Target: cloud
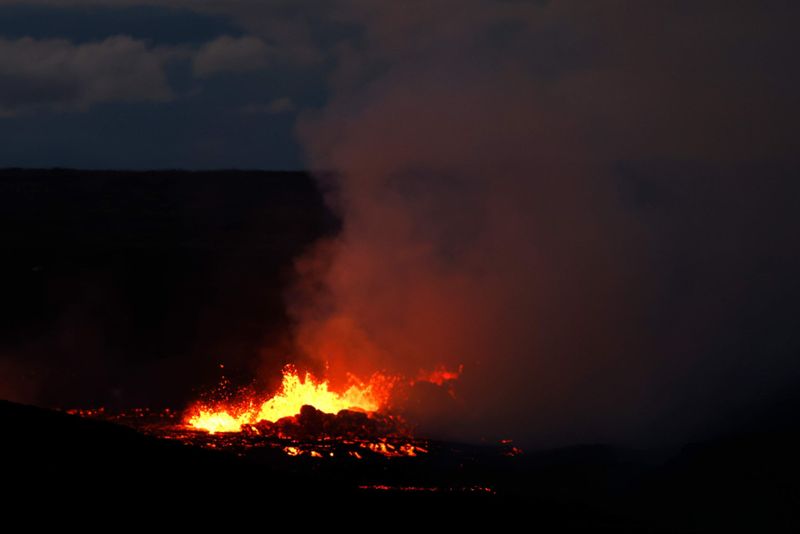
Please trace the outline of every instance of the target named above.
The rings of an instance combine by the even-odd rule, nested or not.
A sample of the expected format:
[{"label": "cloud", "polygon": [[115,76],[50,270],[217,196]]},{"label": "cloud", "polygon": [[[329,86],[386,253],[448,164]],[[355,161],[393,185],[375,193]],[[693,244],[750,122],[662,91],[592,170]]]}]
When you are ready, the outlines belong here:
[{"label": "cloud", "polygon": [[221,73],[232,73],[260,70],[268,65],[273,54],[270,48],[261,39],[251,36],[238,38],[227,36],[222,36],[202,46],[194,58],[193,67],[194,74],[199,77],[209,77]]},{"label": "cloud", "polygon": [[125,8],[135,6],[151,6],[192,11],[200,14],[226,17],[248,34],[259,38],[270,47],[272,55],[278,60],[301,66],[315,65],[324,59],[327,52],[321,41],[331,26],[338,26],[339,22],[335,14],[341,2],[316,0],[204,0],[200,2],[192,0],[0,0],[0,5],[11,5],[26,4],[46,7],[51,6],[60,8],[81,7]]},{"label": "cloud", "polygon": [[173,97],[164,71],[164,58],[159,50],[149,49],[144,42],[120,35],[100,42],[77,45],[64,40],[36,40],[25,38],[13,41],[0,39],[0,114],[8,116],[39,109],[66,111],[82,111],[97,103],[117,101],[166,101]]}]

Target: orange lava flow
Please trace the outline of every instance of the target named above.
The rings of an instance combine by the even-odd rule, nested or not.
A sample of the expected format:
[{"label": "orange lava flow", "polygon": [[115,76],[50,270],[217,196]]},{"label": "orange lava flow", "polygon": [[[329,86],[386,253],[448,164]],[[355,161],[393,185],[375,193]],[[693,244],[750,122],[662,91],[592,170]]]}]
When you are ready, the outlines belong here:
[{"label": "orange lava flow", "polygon": [[350,386],[341,393],[331,391],[329,382],[325,380],[318,380],[309,373],[302,375],[293,367],[286,366],[283,372],[282,383],[278,393],[260,403],[252,399],[238,404],[222,403],[211,406],[199,405],[190,410],[186,423],[193,428],[211,433],[222,432],[239,432],[242,425],[253,424],[263,421],[275,422],[282,418],[296,416],[303,405],[310,405],[321,411],[334,414],[346,409],[375,412],[384,407],[387,402],[395,380],[377,373],[365,384],[352,377]]}]

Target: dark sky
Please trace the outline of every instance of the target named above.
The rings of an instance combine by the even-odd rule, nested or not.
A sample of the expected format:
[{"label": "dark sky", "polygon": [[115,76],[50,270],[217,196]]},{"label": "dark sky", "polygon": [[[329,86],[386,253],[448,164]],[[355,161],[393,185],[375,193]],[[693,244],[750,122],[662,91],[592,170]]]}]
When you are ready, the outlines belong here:
[{"label": "dark sky", "polygon": [[[248,0],[196,2],[185,0],[1,0],[0,15],[0,166],[61,166],[91,168],[232,168],[301,169],[308,164],[295,132],[298,116],[324,108],[348,83],[365,85],[415,59],[420,65],[450,53],[449,67],[491,63],[498,69],[512,61],[522,62],[515,67],[553,86],[564,85],[564,100],[575,97],[569,91],[586,92],[574,105],[598,106],[592,121],[619,120],[629,130],[650,122],[641,136],[658,135],[661,130],[687,129],[687,119],[717,124],[730,138],[751,144],[754,153],[791,152],[793,122],[783,106],[793,100],[798,83],[794,55],[796,40],[790,21],[797,11],[792,2],[773,0],[762,2],[680,1],[648,10],[631,7],[634,3],[616,0],[585,6],[573,1],[480,0],[467,2],[457,9],[452,2],[402,2],[393,8],[359,0]],[[702,144],[698,136],[720,136],[716,130],[688,128],[686,143]],[[619,116],[628,109],[643,113],[635,118]],[[640,151],[625,156],[640,159],[651,155]]]},{"label": "dark sky", "polygon": [[[305,17],[300,9],[283,16],[284,6],[274,10],[300,28],[278,29],[278,35],[247,28],[243,20],[249,16],[234,9],[191,10],[192,2],[24,2],[0,2],[0,166],[106,168],[235,168],[298,169],[303,167],[302,153],[292,133],[298,110],[322,105],[326,96],[325,80],[329,59],[312,36],[304,37]],[[273,17],[257,7],[261,18]]]},{"label": "dark sky", "polygon": [[465,364],[462,405],[432,418],[436,428],[468,439],[507,434],[542,443],[624,439],[680,439],[722,427],[750,407],[773,401],[800,383],[800,249],[798,122],[800,6],[795,0],[677,0],[672,2],[552,0],[29,0],[0,2],[0,167],[326,169],[336,173],[332,206],[343,221],[341,236],[305,257],[306,273],[319,293],[296,296],[289,304],[297,349],[308,357],[334,360],[342,371],[376,366],[407,374],[432,363]]}]

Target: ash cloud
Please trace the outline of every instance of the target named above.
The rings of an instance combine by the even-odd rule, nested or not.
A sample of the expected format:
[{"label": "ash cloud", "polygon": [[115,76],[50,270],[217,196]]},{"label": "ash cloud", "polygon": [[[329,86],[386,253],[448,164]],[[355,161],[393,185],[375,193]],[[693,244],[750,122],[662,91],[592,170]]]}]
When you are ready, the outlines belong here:
[{"label": "ash cloud", "polygon": [[465,366],[456,402],[421,424],[436,434],[465,439],[512,437],[535,445],[587,441],[678,441],[714,431],[742,406],[765,399],[798,381],[800,338],[789,304],[800,295],[793,273],[800,263],[795,237],[800,220],[788,199],[797,198],[795,141],[797,75],[791,52],[799,43],[788,21],[799,9],[786,2],[740,4],[680,2],[656,6],[621,1],[604,3],[475,1],[379,4],[348,1],[345,19],[360,28],[359,38],[338,45],[333,97],[319,113],[307,113],[298,128],[315,168],[333,171],[331,203],[344,219],[340,236],[322,243],[299,263],[300,283],[290,300],[300,350],[313,360],[330,362],[330,369],[363,372],[379,369],[412,374],[440,363]]}]

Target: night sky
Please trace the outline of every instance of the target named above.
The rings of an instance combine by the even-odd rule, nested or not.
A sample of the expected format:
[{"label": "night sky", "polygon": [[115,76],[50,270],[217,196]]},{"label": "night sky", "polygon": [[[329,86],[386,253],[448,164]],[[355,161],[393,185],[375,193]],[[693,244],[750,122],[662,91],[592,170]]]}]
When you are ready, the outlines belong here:
[{"label": "night sky", "polygon": [[[334,1],[44,0],[0,1],[0,166],[107,168],[220,168],[307,169],[307,154],[297,137],[297,119],[323,109],[343,94],[377,87],[411,63],[433,65],[442,55],[449,55],[448,71],[454,93],[458,92],[458,71],[470,64],[502,69],[509,64],[553,89],[563,86],[563,104],[593,107],[590,126],[602,139],[604,122],[618,122],[616,135],[630,137],[627,146],[661,135],[646,147],[629,146],[621,158],[641,160],[655,157],[705,159],[733,151],[756,158],[793,156],[795,97],[798,82],[794,54],[797,42],[790,22],[797,11],[792,2],[675,2],[645,10],[625,1],[609,1],[590,6],[570,1],[467,1],[455,10],[452,2],[403,2],[391,7],[356,0]],[[667,145],[681,137],[681,151]]]},{"label": "night sky", "polygon": [[[92,348],[105,376],[135,388],[134,378],[160,373],[164,385],[188,362],[216,360],[191,333],[208,337],[215,323],[252,321],[245,346],[232,338],[242,330],[220,330],[208,345],[242,361],[261,358],[272,349],[253,332],[270,329],[247,287],[268,286],[269,312],[292,325],[292,354],[364,373],[375,367],[408,374],[431,364],[464,365],[461,403],[420,415],[443,435],[467,439],[507,435],[537,444],[595,441],[678,441],[719,431],[738,421],[792,420],[793,409],[774,410],[800,385],[800,193],[797,125],[800,121],[799,4],[792,0],[726,1],[433,0],[429,1],[320,0],[0,0],[0,167],[103,169],[229,169],[325,171],[319,181],[341,226],[331,225],[302,174],[283,176],[293,187],[254,186],[240,176],[198,192],[189,176],[176,187],[129,178],[109,196],[117,205],[148,206],[148,194],[177,203],[187,225],[216,220],[196,235],[175,223],[176,237],[148,247],[169,249],[169,277],[158,275],[158,252],[143,263],[151,278],[132,284],[116,274],[137,244],[86,269],[88,251],[63,281],[32,282],[49,317],[79,316],[81,332],[104,331],[117,352]],[[8,258],[33,249],[19,264],[41,273],[64,240],[12,228],[24,219],[45,228],[59,225],[86,206],[46,193],[62,215],[32,216],[40,186],[6,182],[4,241]],[[144,317],[153,309],[176,320],[173,331],[148,338],[159,350],[125,342],[136,337],[135,321],[106,331],[108,316]],[[10,336],[22,319],[3,328],[6,368],[24,370],[40,342]],[[194,322],[181,313],[213,278],[219,295],[236,286],[236,299],[207,302],[206,315]],[[52,298],[56,287],[70,295],[125,294],[89,313]],[[260,277],[259,235],[280,246],[286,261]],[[214,273],[175,289],[186,266]],[[142,364],[130,364],[130,347],[162,355]],[[218,229],[227,234],[199,256],[176,251],[203,247]],[[138,208],[111,217],[122,226],[143,216]],[[95,176],[76,190],[107,194]],[[308,245],[334,226],[341,230],[335,239]],[[139,287],[163,299],[135,303]],[[97,394],[123,398],[121,385]],[[237,275],[237,260],[248,265],[246,277]],[[218,206],[195,218],[197,206]],[[254,190],[273,200],[258,205]],[[258,218],[262,207],[276,218]]]},{"label": "night sky", "polygon": [[[152,168],[224,168],[303,169],[302,151],[292,134],[299,111],[322,105],[327,95],[326,77],[331,68],[329,55],[322,50],[324,35],[312,35],[312,26],[322,26],[322,20],[311,21],[302,8],[283,2],[273,10],[262,9],[261,2],[239,3],[243,8],[192,8],[193,2],[0,2],[0,80],[0,136],[2,147],[0,166],[148,169]],[[253,27],[248,3],[267,27]],[[334,30],[320,27],[320,34]]]}]

